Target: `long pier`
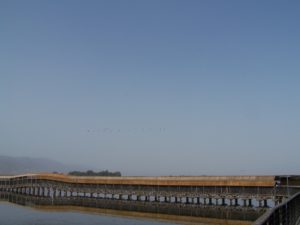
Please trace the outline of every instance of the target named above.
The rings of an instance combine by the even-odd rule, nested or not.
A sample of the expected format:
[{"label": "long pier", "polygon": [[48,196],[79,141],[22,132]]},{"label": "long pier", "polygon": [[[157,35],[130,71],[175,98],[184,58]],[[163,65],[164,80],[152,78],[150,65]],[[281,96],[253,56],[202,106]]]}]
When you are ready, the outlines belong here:
[{"label": "long pier", "polygon": [[87,177],[71,176],[59,174],[26,174],[24,175],[0,177],[0,191],[6,191],[14,193],[55,198],[68,197],[82,197],[125,200],[132,201],[164,202],[188,204],[217,205],[226,205],[251,207],[255,206],[262,207],[267,207],[271,204],[275,204],[281,202],[286,195],[285,191],[276,189],[276,183],[275,176],[177,176],[155,177]]},{"label": "long pier", "polygon": [[[299,177],[294,179],[290,176],[172,176],[150,177],[93,177],[71,176],[60,174],[38,173],[36,174],[28,174],[13,176],[0,176],[0,197],[9,201],[27,205],[28,204],[46,206],[72,206],[120,210],[126,210],[153,213],[174,214],[172,215],[203,217],[234,220],[254,221],[271,207],[277,207],[282,205],[292,195],[299,191]],[[274,212],[276,216],[282,217],[283,210],[281,206],[278,214],[276,210]],[[271,219],[266,219],[260,224],[272,224]]]}]

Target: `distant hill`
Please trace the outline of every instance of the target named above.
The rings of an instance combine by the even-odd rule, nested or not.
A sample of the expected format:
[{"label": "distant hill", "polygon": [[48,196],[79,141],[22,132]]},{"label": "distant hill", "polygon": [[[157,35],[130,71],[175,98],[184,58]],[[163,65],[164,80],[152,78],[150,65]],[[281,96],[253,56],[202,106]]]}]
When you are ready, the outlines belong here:
[{"label": "distant hill", "polygon": [[1,156],[0,154],[0,175],[12,175],[26,173],[47,172],[61,172],[66,173],[75,169],[87,169],[80,166],[76,166],[68,165],[58,162],[57,161],[44,158],[39,158],[21,157]]}]

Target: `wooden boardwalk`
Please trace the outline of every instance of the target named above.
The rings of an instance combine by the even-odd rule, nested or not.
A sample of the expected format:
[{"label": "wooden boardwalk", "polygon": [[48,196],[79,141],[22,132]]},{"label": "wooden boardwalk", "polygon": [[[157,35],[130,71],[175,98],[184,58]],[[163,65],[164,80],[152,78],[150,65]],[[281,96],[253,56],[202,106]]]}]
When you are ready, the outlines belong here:
[{"label": "wooden boardwalk", "polygon": [[61,174],[55,174],[43,173],[41,174],[27,174],[15,176],[4,176],[0,177],[0,179],[10,179],[15,180],[25,178],[29,178],[39,180],[45,180],[63,182],[67,183],[90,184],[100,184],[123,185],[139,185],[162,186],[221,186],[244,187],[273,187],[275,184],[275,176],[161,176],[155,177],[151,176],[147,177],[146,176],[118,177],[103,177],[97,176],[93,177],[83,176],[72,176]]}]

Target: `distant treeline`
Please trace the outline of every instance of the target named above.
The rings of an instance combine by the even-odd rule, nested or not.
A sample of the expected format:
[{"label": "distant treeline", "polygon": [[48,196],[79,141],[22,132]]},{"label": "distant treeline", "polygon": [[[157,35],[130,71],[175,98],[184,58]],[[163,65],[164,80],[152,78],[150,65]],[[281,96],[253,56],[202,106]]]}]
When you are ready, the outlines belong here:
[{"label": "distant treeline", "polygon": [[89,170],[85,172],[77,171],[73,171],[69,172],[69,175],[78,176],[121,176],[121,172],[117,171],[115,172],[111,172],[107,170],[98,172],[94,172],[93,170]]}]

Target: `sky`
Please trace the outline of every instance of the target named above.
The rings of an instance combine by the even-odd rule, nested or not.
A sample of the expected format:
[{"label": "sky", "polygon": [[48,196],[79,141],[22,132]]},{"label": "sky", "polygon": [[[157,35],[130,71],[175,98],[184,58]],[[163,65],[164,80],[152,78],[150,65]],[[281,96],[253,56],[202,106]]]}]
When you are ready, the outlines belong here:
[{"label": "sky", "polygon": [[0,155],[50,158],[66,163],[76,163],[100,170],[121,171],[123,175],[224,175],[267,174],[299,174],[300,142],[300,1],[273,1],[161,0],[96,1],[66,0],[23,1],[0,0]]}]

